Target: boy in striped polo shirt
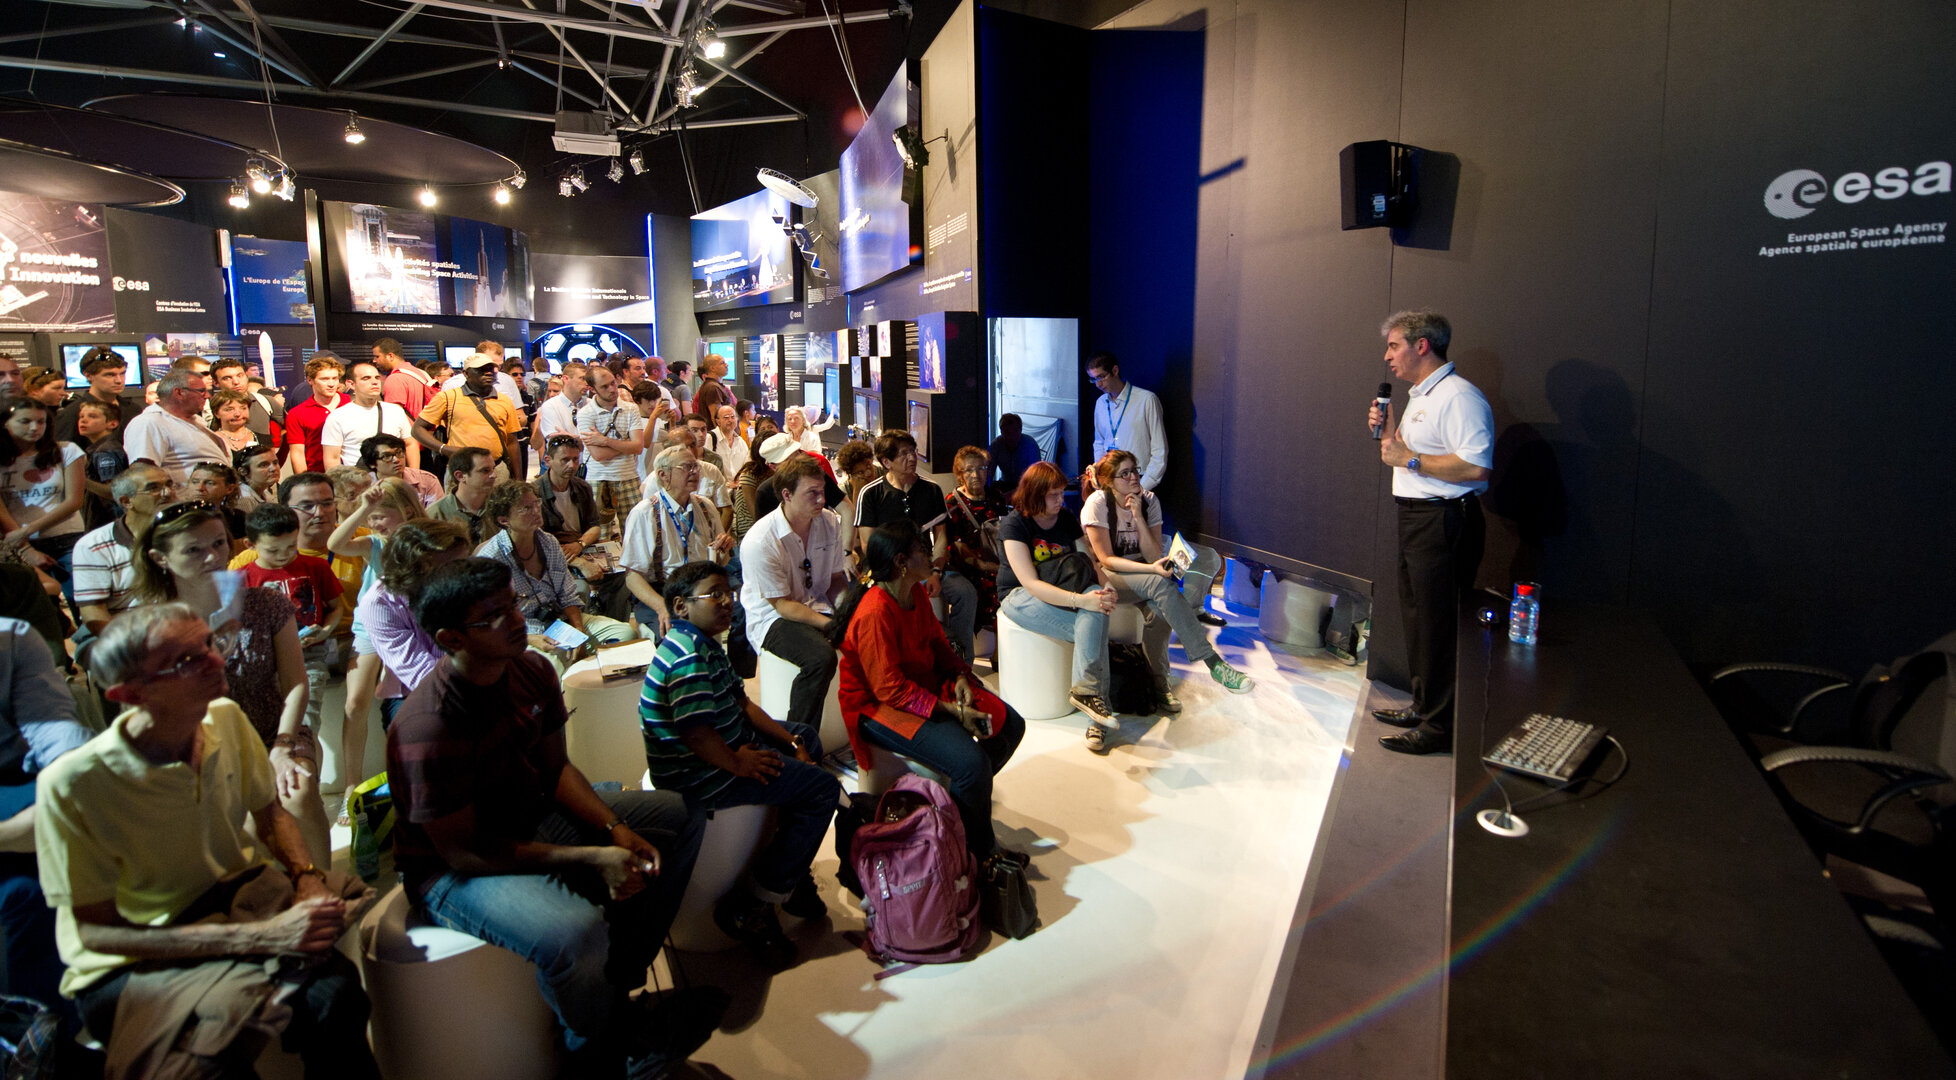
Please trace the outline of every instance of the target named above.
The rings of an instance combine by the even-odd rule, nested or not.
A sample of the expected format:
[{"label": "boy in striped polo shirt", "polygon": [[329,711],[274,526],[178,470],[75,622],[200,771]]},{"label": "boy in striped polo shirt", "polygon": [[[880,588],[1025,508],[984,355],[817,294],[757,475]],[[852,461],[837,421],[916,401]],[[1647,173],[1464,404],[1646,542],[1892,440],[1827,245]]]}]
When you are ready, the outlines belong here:
[{"label": "boy in striped polo shirt", "polygon": [[798,948],[783,934],[773,905],[801,919],[816,918],[827,911],[808,871],[843,795],[838,781],[818,765],[822,752],[817,731],[810,726],[776,721],[745,695],[743,685],[716,637],[728,629],[735,601],[725,568],[705,560],[687,563],[668,576],[663,594],[672,627],[659,644],[642,688],[640,711],[649,771],[656,789],[680,792],[691,807],[711,809],[742,805],[771,805],[779,811],[775,836],[753,861],[746,889],[737,887],[715,907],[714,919],[723,931],[747,944],[762,961],[779,970],[794,964]]}]

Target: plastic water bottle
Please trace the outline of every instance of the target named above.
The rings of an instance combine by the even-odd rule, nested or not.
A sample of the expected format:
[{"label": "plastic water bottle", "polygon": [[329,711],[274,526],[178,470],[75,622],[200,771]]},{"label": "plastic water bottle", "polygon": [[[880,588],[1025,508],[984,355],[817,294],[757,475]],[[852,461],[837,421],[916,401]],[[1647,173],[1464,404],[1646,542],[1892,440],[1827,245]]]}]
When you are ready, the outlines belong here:
[{"label": "plastic water bottle", "polygon": [[1538,587],[1535,583],[1517,582],[1514,587],[1514,595],[1511,603],[1509,625],[1509,637],[1512,642],[1531,646],[1537,643],[1539,609],[1539,601],[1536,594]]}]

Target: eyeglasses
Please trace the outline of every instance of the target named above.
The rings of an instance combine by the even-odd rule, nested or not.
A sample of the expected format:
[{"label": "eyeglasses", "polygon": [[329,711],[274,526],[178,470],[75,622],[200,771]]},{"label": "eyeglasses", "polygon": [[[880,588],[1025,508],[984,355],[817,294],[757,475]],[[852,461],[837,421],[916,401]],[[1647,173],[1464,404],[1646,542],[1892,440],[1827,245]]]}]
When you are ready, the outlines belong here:
[{"label": "eyeglasses", "polygon": [[512,617],[520,622],[524,618],[520,609],[515,604],[504,608],[485,620],[468,622],[464,624],[466,629],[501,629],[508,625]]},{"label": "eyeglasses", "polygon": [[201,649],[184,655],[172,663],[144,677],[145,682],[179,678],[196,673],[210,664],[214,658],[220,661],[228,654],[230,646],[235,643],[235,635],[212,635],[207,635]]},{"label": "eyeglasses", "polygon": [[699,476],[701,472],[698,463],[686,465],[669,466],[664,471],[676,473],[687,476]]},{"label": "eyeglasses", "polygon": [[319,516],[325,509],[336,508],[337,504],[331,500],[311,501],[288,504],[291,509],[304,516]]},{"label": "eyeglasses", "polygon": [[730,588],[723,587],[706,593],[688,595],[680,598],[692,601],[710,600],[718,602],[727,602],[731,600],[733,595]]},{"label": "eyeglasses", "polygon": [[375,455],[376,462],[383,462],[398,463],[404,460],[404,454],[397,451],[386,451]]},{"label": "eyeglasses", "polygon": [[1139,478],[1141,474],[1137,469],[1130,468],[1113,473],[1114,479],[1135,479]]}]

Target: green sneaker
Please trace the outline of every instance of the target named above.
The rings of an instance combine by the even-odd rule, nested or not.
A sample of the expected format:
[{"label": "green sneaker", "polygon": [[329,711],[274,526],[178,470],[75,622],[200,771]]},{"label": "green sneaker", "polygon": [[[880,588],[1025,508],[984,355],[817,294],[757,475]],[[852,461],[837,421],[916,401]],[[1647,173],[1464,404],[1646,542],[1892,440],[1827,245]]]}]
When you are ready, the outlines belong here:
[{"label": "green sneaker", "polygon": [[1254,682],[1248,675],[1233,667],[1219,657],[1209,661],[1208,666],[1213,679],[1231,692],[1238,694],[1249,693],[1255,686]]}]

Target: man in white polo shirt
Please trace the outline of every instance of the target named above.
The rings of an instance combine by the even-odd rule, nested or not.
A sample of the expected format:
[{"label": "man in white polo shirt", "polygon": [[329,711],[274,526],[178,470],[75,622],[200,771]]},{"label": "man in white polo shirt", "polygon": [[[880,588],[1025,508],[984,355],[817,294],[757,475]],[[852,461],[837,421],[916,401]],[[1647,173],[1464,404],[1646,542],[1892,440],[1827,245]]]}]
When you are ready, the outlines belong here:
[{"label": "man in white polo shirt", "polygon": [[1414,702],[1412,708],[1374,711],[1379,721],[1411,730],[1380,738],[1387,749],[1410,754],[1445,752],[1452,748],[1459,596],[1472,586],[1483,553],[1485,526],[1479,499],[1491,476],[1494,439],[1492,411],[1483,393],[1456,373],[1446,356],[1451,334],[1449,321],[1434,311],[1404,311],[1391,316],[1380,329],[1386,340],[1385,361],[1394,377],[1413,384],[1403,418],[1372,405],[1367,421],[1385,430],[1380,449],[1381,461],[1392,468],[1400,537],[1399,589]]},{"label": "man in white polo shirt", "polygon": [[208,376],[189,366],[175,366],[157,382],[157,401],[130,422],[123,442],[131,464],[148,463],[164,469],[179,488],[187,490],[190,471],[201,461],[230,466],[231,452],[228,443],[199,419],[211,393]]},{"label": "man in white polo shirt", "polygon": [[413,420],[400,406],[382,400],[384,376],[372,360],[360,359],[348,363],[344,381],[351,389],[353,398],[330,413],[321,432],[322,460],[328,465],[359,465],[363,440],[376,435],[391,435],[405,441],[408,467],[419,468],[420,445],[412,439]]},{"label": "man in white polo shirt", "polygon": [[782,462],[773,479],[782,494],[780,505],[753,524],[739,546],[743,577],[740,596],[747,620],[747,638],[757,651],[764,650],[795,664],[800,670],[792,685],[787,721],[819,729],[826,695],[837,666],[836,651],[826,636],[835,597],[847,583],[846,550],[840,519],[825,508],[826,474],[811,456],[799,455]]},{"label": "man in white polo shirt", "polygon": [[643,449],[646,421],[633,402],[619,392],[622,385],[610,370],[600,367],[589,371],[592,399],[579,410],[577,430],[589,459],[585,478],[592,484],[600,519],[614,519],[616,529],[621,531],[642,493],[638,469],[638,453]]}]

